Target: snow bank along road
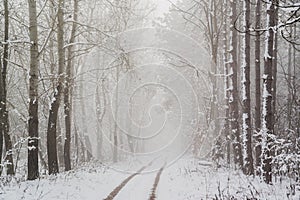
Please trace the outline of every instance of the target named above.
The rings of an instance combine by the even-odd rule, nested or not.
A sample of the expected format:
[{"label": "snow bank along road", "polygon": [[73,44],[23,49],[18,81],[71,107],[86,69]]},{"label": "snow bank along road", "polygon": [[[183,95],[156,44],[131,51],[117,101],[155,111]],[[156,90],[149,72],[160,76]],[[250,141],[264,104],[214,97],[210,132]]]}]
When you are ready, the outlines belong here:
[{"label": "snow bank along road", "polygon": [[[189,156],[185,156],[171,165],[163,167],[163,163],[154,162],[150,165],[144,163],[137,166],[129,162],[118,163],[109,167],[98,163],[89,163],[85,166],[81,167],[69,172],[63,172],[55,176],[46,176],[34,181],[20,181],[16,179],[8,184],[0,183],[0,200],[68,200],[99,200],[103,199],[124,200],[203,200],[216,198],[229,199],[233,197],[236,199],[250,199],[254,196],[258,199],[269,200],[280,199],[280,200],[291,199],[300,200],[300,188],[296,188],[296,195],[287,197],[290,180],[283,180],[272,185],[264,184],[260,179],[251,177],[244,176],[241,172],[225,168],[217,169],[211,166],[211,163],[204,161],[200,161]],[[129,173],[122,173],[115,169],[123,169]]]}]

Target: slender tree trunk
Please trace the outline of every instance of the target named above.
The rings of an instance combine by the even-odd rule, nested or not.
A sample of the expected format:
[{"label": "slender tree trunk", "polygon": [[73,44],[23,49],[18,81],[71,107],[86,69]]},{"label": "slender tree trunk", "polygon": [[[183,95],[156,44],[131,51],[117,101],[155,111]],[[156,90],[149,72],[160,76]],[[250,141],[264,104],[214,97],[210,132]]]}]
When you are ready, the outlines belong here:
[{"label": "slender tree trunk", "polygon": [[29,76],[30,74],[29,81],[29,111],[28,130],[29,134],[28,143],[28,180],[33,180],[38,178],[39,176],[38,153],[39,152],[38,145],[39,136],[38,129],[38,82],[39,61],[38,58],[38,40],[37,21],[36,0],[28,0],[29,12],[29,22],[30,26],[29,27],[30,41],[32,41],[30,48],[30,65]]},{"label": "slender tree trunk", "polygon": [[[260,54],[261,54],[260,48],[261,44],[260,39],[260,32],[258,31],[256,32],[255,41],[255,92],[255,137],[256,142],[255,149],[256,164],[257,170],[261,165],[261,136],[260,132],[261,126],[261,68]],[[256,5],[256,12],[255,10],[256,18],[256,23],[255,25],[256,29],[260,29],[261,17],[261,0],[257,0]],[[259,169],[258,171],[260,174]]]},{"label": "slender tree trunk", "polygon": [[232,88],[230,96],[230,108],[231,112],[230,114],[232,118],[231,121],[232,132],[234,137],[233,142],[234,162],[241,167],[243,166],[243,162],[241,146],[240,131],[238,119],[239,119],[239,109],[238,105],[239,100],[237,78],[237,32],[235,29],[234,25],[237,17],[236,2],[232,0],[230,0],[231,15],[230,16],[230,46],[229,53],[230,59],[229,57],[230,72],[232,75],[230,76]]},{"label": "slender tree trunk", "polygon": [[218,72],[218,48],[219,44],[218,33],[217,6],[215,1],[213,0],[214,1],[210,1],[210,11],[208,15],[209,16],[208,20],[210,24],[210,31],[209,35],[210,39],[212,61],[211,70],[212,93],[211,116],[211,120],[213,120],[214,124],[214,132],[215,136],[219,136],[220,126],[218,108],[218,83],[216,75]]},{"label": "slender tree trunk", "polygon": [[1,109],[3,109],[3,132],[5,147],[6,153],[4,162],[7,163],[7,174],[10,175],[14,175],[14,167],[12,153],[12,145],[11,138],[9,132],[9,125],[8,112],[6,107],[7,99],[7,90],[6,81],[8,62],[8,56],[9,46],[7,42],[8,41],[9,33],[9,17],[8,0],[3,0],[4,6],[4,17],[5,21],[4,36],[4,40],[5,42],[4,47],[2,76],[3,86],[3,96],[1,100]]},{"label": "slender tree trunk", "polygon": [[231,90],[229,82],[229,76],[232,76],[229,73],[228,54],[227,49],[228,51],[228,40],[227,35],[228,31],[226,14],[227,12],[227,0],[223,0],[224,6],[220,9],[222,9],[222,15],[224,16],[223,23],[223,56],[224,62],[223,60],[224,66],[224,71],[225,75],[224,79],[225,87],[225,106],[226,104],[225,112],[225,116],[224,133],[226,140],[226,150],[227,164],[230,165],[230,153],[231,149],[230,140],[230,108],[229,104],[230,98],[230,90]]},{"label": "slender tree trunk", "polygon": [[265,51],[264,64],[263,87],[263,92],[262,99],[263,97],[262,110],[262,165],[263,175],[264,181],[268,184],[272,182],[272,176],[271,165],[272,159],[271,155],[272,141],[273,128],[272,95],[272,89],[273,83],[272,85],[273,80],[272,76],[273,62],[273,58],[274,54],[273,50],[274,40],[274,31],[272,27],[276,26],[274,18],[275,14],[275,0],[267,0],[267,25],[268,29],[266,32],[266,40],[265,44],[266,46]]},{"label": "slender tree trunk", "polygon": [[92,158],[92,149],[90,139],[88,133],[86,113],[85,106],[86,106],[85,104],[83,90],[84,90],[83,81],[83,76],[80,78],[82,78],[80,84],[80,97],[81,101],[80,102],[81,112],[81,116],[83,136],[83,140],[81,140],[81,144],[82,143],[84,157],[87,162],[91,160]]},{"label": "slender tree trunk", "polygon": [[[291,129],[292,111],[292,89],[293,85],[292,80],[292,44],[289,43],[288,52],[288,75],[287,73],[288,79],[288,84],[287,82],[288,88],[288,97],[287,101],[288,111],[287,116],[288,128]],[[290,27],[290,32],[292,32],[292,27]]]},{"label": "slender tree trunk", "polygon": [[[64,152],[65,170],[67,171],[71,170],[70,145],[71,147],[71,119],[72,97],[70,94],[70,89],[72,86],[71,82],[72,72],[72,68],[73,64],[72,62],[74,55],[73,53],[74,49],[74,45],[72,45],[75,41],[75,36],[77,27],[77,23],[72,23],[72,27],[71,34],[69,43],[71,44],[68,48],[68,54],[66,72],[66,76],[64,92],[64,106],[65,122],[66,134],[64,148]],[[74,7],[73,20],[76,22],[78,17],[77,18],[78,8],[78,0],[74,0]]]},{"label": "slender tree trunk", "polygon": [[47,133],[47,144],[48,162],[48,166],[49,174],[57,174],[59,171],[57,155],[57,142],[56,140],[57,134],[56,130],[57,126],[58,112],[60,104],[61,94],[63,90],[63,85],[64,77],[63,77],[65,61],[65,54],[63,46],[64,46],[64,16],[63,12],[64,0],[59,0],[58,5],[58,10],[57,14],[58,22],[57,38],[58,46],[58,81],[51,104],[49,115]]},{"label": "slender tree trunk", "polygon": [[118,129],[117,122],[118,124],[118,95],[119,91],[118,87],[119,81],[119,66],[117,66],[116,73],[117,83],[116,88],[116,92],[115,96],[116,94],[115,107],[115,113],[114,126],[113,141],[114,139],[113,154],[113,162],[117,162],[118,160]]},{"label": "slender tree trunk", "polygon": [[97,155],[98,159],[102,159],[102,144],[103,142],[102,123],[106,110],[106,99],[104,85],[104,80],[102,80],[102,85],[103,103],[103,110],[101,113],[101,106],[100,93],[100,89],[99,85],[97,85],[96,92],[96,100],[95,98],[96,104],[97,124]]},{"label": "slender tree trunk", "polygon": [[[277,88],[277,60],[278,54],[277,56],[278,42],[278,31],[275,31],[274,34],[273,54],[273,59],[272,66],[273,64],[272,74],[273,78],[272,87],[272,102],[273,116],[273,120],[272,120],[274,124],[273,126],[274,130],[274,134],[276,133],[275,129],[276,111],[276,106]],[[274,21],[275,25],[277,25],[278,21],[278,6],[275,6]],[[276,0],[276,5],[278,5],[278,0]]]},{"label": "slender tree trunk", "polygon": [[[0,132],[0,162],[2,165],[2,160],[3,148],[3,117],[2,118],[1,116],[3,116],[3,111],[2,107],[1,106],[3,104],[0,104]],[[2,76],[0,76],[0,98],[4,95],[2,95],[3,91],[3,86],[2,82],[3,84]],[[1,56],[0,59],[0,75],[2,72],[2,67]],[[1,164],[0,166],[0,176],[2,172],[2,166]],[[2,99],[0,99],[0,101],[1,103]]]},{"label": "slender tree trunk", "polygon": [[251,114],[250,109],[251,111],[250,102],[251,101],[250,92],[250,37],[249,31],[250,25],[250,0],[244,0],[244,18],[245,32],[243,35],[243,56],[241,72],[242,78],[241,77],[242,87],[242,108],[243,112],[242,117],[242,124],[243,140],[244,158],[243,162],[244,166],[243,169],[245,174],[250,175],[254,173],[253,161],[252,152],[252,137],[251,118]]}]

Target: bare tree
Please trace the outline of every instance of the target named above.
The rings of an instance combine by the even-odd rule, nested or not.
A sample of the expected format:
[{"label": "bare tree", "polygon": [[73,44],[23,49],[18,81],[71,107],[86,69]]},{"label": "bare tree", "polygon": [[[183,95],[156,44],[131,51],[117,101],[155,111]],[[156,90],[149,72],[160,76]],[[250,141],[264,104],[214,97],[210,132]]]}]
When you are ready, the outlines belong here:
[{"label": "bare tree", "polygon": [[78,0],[74,0],[74,5],[73,18],[74,22],[72,24],[71,36],[70,37],[69,44],[70,44],[67,50],[68,52],[67,62],[66,69],[66,76],[64,92],[64,104],[65,124],[66,134],[64,148],[64,155],[65,169],[66,171],[71,170],[70,146],[71,140],[71,118],[72,96],[70,93],[70,89],[72,86],[71,82],[72,76],[72,69],[74,56],[73,51],[74,51],[74,47],[73,43],[75,42],[75,37],[77,26],[76,22],[78,18]]},{"label": "bare tree", "polygon": [[233,144],[234,160],[235,164],[238,164],[241,168],[243,165],[243,160],[241,147],[241,143],[239,123],[239,111],[238,102],[239,100],[237,78],[237,32],[235,28],[235,23],[237,16],[237,6],[235,1],[231,0],[230,1],[230,9],[231,7],[230,14],[230,27],[229,50],[229,54],[230,78],[231,87],[230,94],[230,106],[231,114],[230,112],[231,120],[231,125],[233,136]]},{"label": "bare tree", "polygon": [[263,97],[262,108],[262,128],[261,132],[262,136],[262,162],[263,178],[266,183],[272,183],[272,169],[271,165],[272,159],[271,153],[273,129],[274,125],[273,121],[272,98],[273,98],[272,94],[273,79],[272,75],[273,65],[274,49],[273,51],[274,39],[274,31],[273,27],[275,26],[275,8],[276,0],[268,0],[267,3],[267,27],[265,44],[266,48],[265,49],[264,63],[263,86],[263,92],[262,99]]},{"label": "bare tree", "polygon": [[245,174],[250,175],[254,173],[253,163],[252,150],[252,131],[251,120],[250,89],[250,35],[249,31],[250,25],[250,4],[249,0],[244,0],[244,6],[243,4],[244,13],[244,17],[243,21],[245,28],[243,35],[243,58],[242,62],[243,62],[241,69],[242,95],[242,121],[243,143],[243,147],[244,153],[243,151],[244,156],[243,165],[244,163],[243,169]]},{"label": "bare tree", "polygon": [[47,133],[47,146],[48,160],[48,164],[49,174],[55,174],[59,172],[57,153],[57,138],[56,130],[57,126],[58,112],[60,104],[61,95],[63,90],[64,73],[65,63],[64,37],[64,15],[63,10],[64,4],[64,0],[59,0],[58,3],[57,19],[58,19],[57,31],[58,61],[58,82],[56,87],[54,93],[49,112],[48,124]]},{"label": "bare tree", "polygon": [[[260,34],[262,34],[258,31],[256,31],[255,40],[255,137],[256,142],[255,147],[255,151],[256,167],[259,168],[261,164],[261,135],[259,134],[261,126],[261,60],[260,62],[261,58],[260,59],[261,53],[260,48],[261,44],[260,39]],[[261,2],[262,1],[258,0],[256,2],[255,17],[256,15],[255,22],[255,27],[257,30],[261,28]]]},{"label": "bare tree", "polygon": [[37,17],[36,0],[28,0],[29,12],[29,31],[31,44],[30,51],[30,67],[29,76],[30,74],[29,81],[29,111],[28,130],[29,134],[28,143],[28,180],[33,180],[38,178],[39,176],[38,153],[39,149],[38,148],[38,143],[39,138],[38,127],[39,120],[38,119],[38,77],[39,69],[38,46],[38,36],[37,21]]}]

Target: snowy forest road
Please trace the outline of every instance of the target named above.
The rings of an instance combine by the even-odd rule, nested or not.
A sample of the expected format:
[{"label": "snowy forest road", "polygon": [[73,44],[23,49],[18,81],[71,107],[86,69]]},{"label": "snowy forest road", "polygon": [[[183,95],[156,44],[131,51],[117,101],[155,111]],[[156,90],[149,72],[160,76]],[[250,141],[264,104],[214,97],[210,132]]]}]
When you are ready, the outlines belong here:
[{"label": "snowy forest road", "polygon": [[159,169],[157,173],[146,173],[142,174],[143,170],[145,169],[153,163],[151,161],[149,164],[144,166],[135,173],[134,173],[128,177],[109,194],[104,200],[122,199],[130,197],[130,199],[147,199],[147,197],[150,194],[149,200],[155,200],[156,198],[156,191],[164,166]]}]

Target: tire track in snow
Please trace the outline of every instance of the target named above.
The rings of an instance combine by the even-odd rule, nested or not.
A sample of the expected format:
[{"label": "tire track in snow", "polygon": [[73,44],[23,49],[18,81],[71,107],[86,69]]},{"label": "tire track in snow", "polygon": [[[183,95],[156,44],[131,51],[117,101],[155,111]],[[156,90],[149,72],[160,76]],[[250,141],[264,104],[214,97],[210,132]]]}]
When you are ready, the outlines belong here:
[{"label": "tire track in snow", "polygon": [[151,165],[153,161],[150,162],[150,163],[144,166],[135,173],[126,178],[123,182],[112,191],[104,200],[113,200],[125,185],[133,178],[138,175],[146,168]]},{"label": "tire track in snow", "polygon": [[158,172],[155,179],[152,190],[149,200],[155,200],[156,198],[156,191],[160,178],[162,172],[165,166],[163,166]]}]

